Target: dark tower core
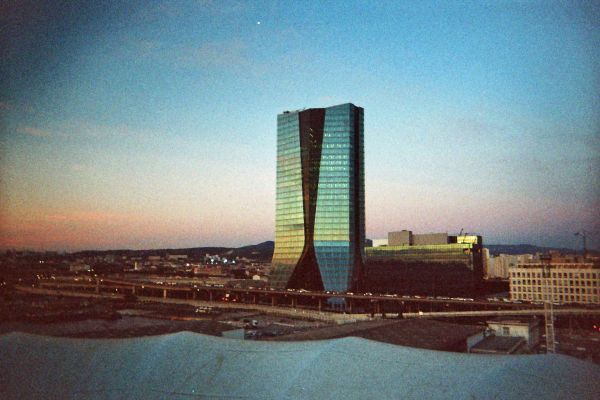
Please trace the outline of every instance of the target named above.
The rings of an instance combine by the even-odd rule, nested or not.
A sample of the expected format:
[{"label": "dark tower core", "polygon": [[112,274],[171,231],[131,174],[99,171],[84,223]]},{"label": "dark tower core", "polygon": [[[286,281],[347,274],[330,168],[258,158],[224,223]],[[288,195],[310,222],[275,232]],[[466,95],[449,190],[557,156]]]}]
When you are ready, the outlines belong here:
[{"label": "dark tower core", "polygon": [[317,261],[313,242],[319,178],[325,111],[324,109],[310,109],[299,113],[299,119],[302,166],[302,185],[304,220],[304,233],[305,239],[303,251],[288,283],[287,288],[314,290],[322,291],[324,288]]}]

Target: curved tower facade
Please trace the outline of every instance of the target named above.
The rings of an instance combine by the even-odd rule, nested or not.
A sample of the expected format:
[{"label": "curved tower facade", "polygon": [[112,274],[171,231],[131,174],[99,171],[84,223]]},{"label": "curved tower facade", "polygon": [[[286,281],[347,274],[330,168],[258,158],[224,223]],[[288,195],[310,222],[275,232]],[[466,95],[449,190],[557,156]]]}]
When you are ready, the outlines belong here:
[{"label": "curved tower facade", "polygon": [[277,288],[290,288],[314,290],[331,290],[339,292],[358,289],[362,281],[365,236],[364,195],[363,109],[350,103],[326,108],[318,108],[282,113],[277,118],[277,171],[275,248],[272,263],[271,286]]}]

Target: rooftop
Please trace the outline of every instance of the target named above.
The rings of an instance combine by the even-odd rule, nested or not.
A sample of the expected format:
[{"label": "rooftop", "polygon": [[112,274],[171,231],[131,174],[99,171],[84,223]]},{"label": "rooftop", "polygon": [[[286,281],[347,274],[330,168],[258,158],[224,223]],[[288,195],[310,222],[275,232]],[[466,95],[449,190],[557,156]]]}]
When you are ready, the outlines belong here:
[{"label": "rooftop", "polygon": [[498,324],[513,325],[532,326],[532,327],[540,324],[540,320],[536,318],[516,318],[512,317],[508,318],[499,317],[491,320],[485,321],[489,324]]},{"label": "rooftop", "polygon": [[505,336],[496,336],[492,335],[487,337],[472,347],[470,352],[477,353],[502,354],[512,354],[518,350],[522,346],[526,343],[525,339],[521,337]]},{"label": "rooftop", "polygon": [[383,320],[367,321],[350,324],[326,327],[288,335],[275,337],[268,340],[281,341],[296,341],[332,339],[352,336],[391,344],[428,349],[435,350],[462,351],[466,338],[485,330],[485,327],[470,325],[462,325],[423,319],[407,319],[403,320]]},{"label": "rooftop", "polygon": [[160,336],[125,339],[76,339],[48,337],[17,333],[0,336],[0,398],[44,399],[49,398],[72,399],[86,398],[103,399],[165,399],[213,398],[244,399],[436,399],[568,399],[596,399],[600,389],[600,366],[563,355],[498,356],[432,351],[379,343],[359,338],[349,338],[311,342],[262,342],[227,339],[183,332]]}]

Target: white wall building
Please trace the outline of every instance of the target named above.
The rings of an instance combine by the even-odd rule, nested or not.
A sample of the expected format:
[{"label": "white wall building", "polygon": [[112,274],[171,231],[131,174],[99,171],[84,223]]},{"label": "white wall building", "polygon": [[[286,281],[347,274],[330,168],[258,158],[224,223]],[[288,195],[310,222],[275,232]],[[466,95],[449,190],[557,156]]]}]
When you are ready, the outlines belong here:
[{"label": "white wall building", "polygon": [[373,242],[372,247],[388,246],[388,239],[386,238],[384,239],[373,239],[372,242]]},{"label": "white wall building", "polygon": [[520,264],[515,267],[510,268],[510,297],[514,300],[523,300],[537,302],[542,302],[548,299],[554,303],[600,304],[600,267],[591,262],[553,262],[549,266],[549,278],[544,278],[544,266],[540,263]]},{"label": "white wall building", "polygon": [[525,339],[530,350],[539,344],[540,336],[540,322],[536,319],[528,320],[528,321],[512,319],[499,319],[497,320],[487,321],[488,328],[493,331],[495,336],[502,336],[521,337]]},{"label": "white wall building", "polygon": [[502,254],[495,256],[490,256],[483,262],[487,264],[485,271],[487,277],[490,278],[509,279],[509,269],[515,267],[521,264],[530,263],[532,262],[539,261],[538,255],[527,254],[517,255]]}]

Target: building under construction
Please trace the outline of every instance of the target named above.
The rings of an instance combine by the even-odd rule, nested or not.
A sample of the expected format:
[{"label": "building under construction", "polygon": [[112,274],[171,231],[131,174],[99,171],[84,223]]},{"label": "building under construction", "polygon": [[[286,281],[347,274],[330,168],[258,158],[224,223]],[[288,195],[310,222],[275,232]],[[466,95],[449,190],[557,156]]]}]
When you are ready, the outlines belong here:
[{"label": "building under construction", "polygon": [[388,233],[387,245],[366,248],[366,274],[365,287],[372,292],[435,296],[463,296],[470,297],[480,288],[483,277],[482,237],[475,235],[449,235],[445,233],[417,234],[407,230]]}]

